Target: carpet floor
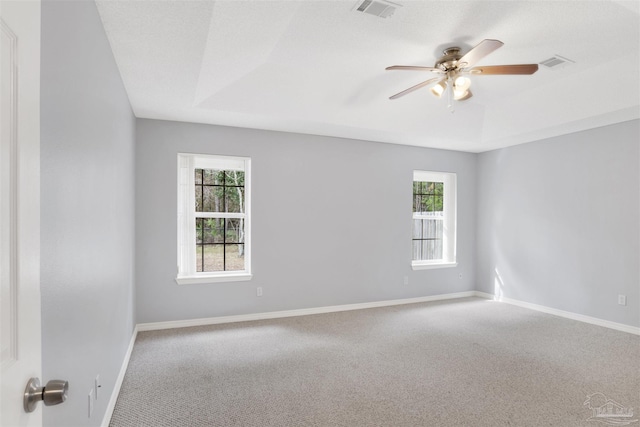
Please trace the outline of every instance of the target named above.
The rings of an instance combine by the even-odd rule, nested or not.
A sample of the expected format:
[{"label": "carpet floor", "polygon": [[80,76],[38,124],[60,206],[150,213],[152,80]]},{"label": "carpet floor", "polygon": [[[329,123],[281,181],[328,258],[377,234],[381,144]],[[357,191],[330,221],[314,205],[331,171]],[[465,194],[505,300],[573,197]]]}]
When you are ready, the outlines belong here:
[{"label": "carpet floor", "polygon": [[111,422],[110,427],[237,426],[257,427],[330,426],[350,427],[367,426],[463,426],[484,427],[513,426],[605,426],[627,421],[638,427],[640,403],[640,337],[501,303],[475,298],[453,300],[278,319],[145,332],[139,332]]}]

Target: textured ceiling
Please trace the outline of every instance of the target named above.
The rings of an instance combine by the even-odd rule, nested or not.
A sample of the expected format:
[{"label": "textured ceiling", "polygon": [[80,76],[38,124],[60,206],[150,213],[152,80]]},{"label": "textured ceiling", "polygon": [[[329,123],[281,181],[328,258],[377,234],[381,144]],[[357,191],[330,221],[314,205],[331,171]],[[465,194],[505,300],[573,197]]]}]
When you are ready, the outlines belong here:
[{"label": "textured ceiling", "polygon": [[[478,152],[624,121],[640,117],[640,3],[636,1],[483,1],[397,1],[401,5],[391,17],[384,19],[354,10],[361,1],[271,1],[267,0],[187,1],[154,0],[132,1],[105,0],[96,2],[136,117],[206,123],[322,135]],[[486,38],[501,40],[505,45],[480,61],[478,65],[539,63],[557,54],[576,62],[556,70],[543,67],[532,76],[472,76],[473,99],[457,103],[453,114],[448,111],[445,100],[433,97],[426,88],[392,101],[388,97],[433,76],[420,71],[385,71],[385,67],[398,64],[432,66],[444,47],[460,46],[464,52]]]}]

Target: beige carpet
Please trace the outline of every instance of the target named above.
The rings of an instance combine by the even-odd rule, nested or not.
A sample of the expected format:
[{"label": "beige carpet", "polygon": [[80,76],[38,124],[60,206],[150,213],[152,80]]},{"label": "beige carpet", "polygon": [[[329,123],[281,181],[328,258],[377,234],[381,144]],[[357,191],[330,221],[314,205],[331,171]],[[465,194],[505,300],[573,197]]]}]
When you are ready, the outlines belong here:
[{"label": "beige carpet", "polygon": [[[114,427],[135,426],[284,426],[475,426],[606,426],[605,421],[634,421],[640,417],[640,337],[487,300],[472,298],[441,302],[416,304],[300,317],[139,333],[110,426]],[[605,417],[601,408],[627,409],[626,416]]]}]

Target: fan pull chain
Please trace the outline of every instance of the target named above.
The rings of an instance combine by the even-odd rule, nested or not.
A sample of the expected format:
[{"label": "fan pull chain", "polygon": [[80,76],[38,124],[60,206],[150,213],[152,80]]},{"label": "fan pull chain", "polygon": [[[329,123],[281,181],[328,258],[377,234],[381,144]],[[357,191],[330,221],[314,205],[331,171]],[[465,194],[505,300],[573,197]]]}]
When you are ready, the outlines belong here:
[{"label": "fan pull chain", "polygon": [[454,101],[454,95],[453,93],[454,89],[453,84],[453,80],[450,75],[448,75],[447,82],[447,106],[449,110],[452,114],[455,112],[455,108],[453,103]]}]

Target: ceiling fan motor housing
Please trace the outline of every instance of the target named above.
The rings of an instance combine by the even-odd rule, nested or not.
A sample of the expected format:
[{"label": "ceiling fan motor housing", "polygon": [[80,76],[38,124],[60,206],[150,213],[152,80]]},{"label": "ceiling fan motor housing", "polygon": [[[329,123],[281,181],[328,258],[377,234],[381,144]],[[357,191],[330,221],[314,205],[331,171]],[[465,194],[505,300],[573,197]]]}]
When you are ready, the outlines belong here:
[{"label": "ceiling fan motor housing", "polygon": [[435,63],[434,67],[440,69],[445,72],[458,68],[458,61],[462,56],[460,53],[460,47],[449,47],[443,51],[443,56]]}]

